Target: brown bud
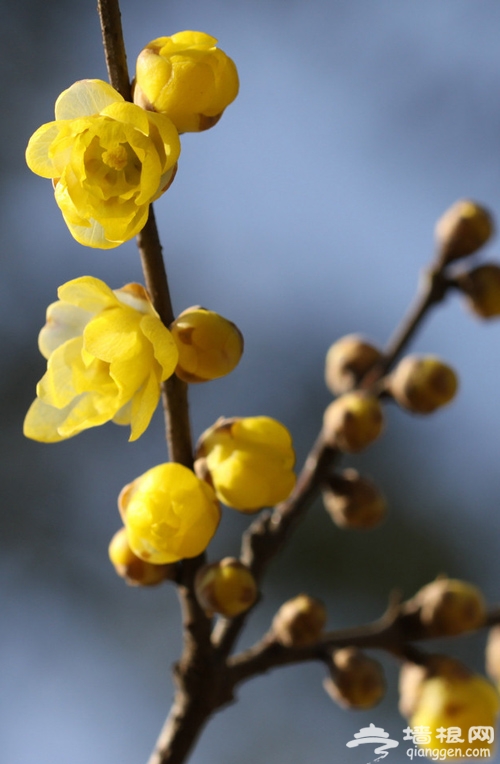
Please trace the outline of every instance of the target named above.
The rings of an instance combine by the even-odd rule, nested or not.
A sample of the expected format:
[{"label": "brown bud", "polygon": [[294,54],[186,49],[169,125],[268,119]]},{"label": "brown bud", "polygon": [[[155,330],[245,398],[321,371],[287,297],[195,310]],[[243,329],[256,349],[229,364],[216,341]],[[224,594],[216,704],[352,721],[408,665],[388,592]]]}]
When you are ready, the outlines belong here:
[{"label": "brown bud", "polygon": [[455,635],[479,628],[484,625],[486,614],[486,603],[480,590],[472,584],[454,579],[440,578],[435,581],[423,587],[415,596],[411,602],[418,609],[420,620],[426,631],[431,636],[442,636]]},{"label": "brown bud", "polygon": [[358,335],[352,334],[344,337],[332,344],[327,353],[325,367],[325,380],[327,388],[336,395],[351,391],[364,376],[382,357],[381,352]]},{"label": "brown bud", "polygon": [[203,566],[197,573],[195,579],[195,591],[198,601],[208,614],[217,613],[231,619],[247,610],[256,602],[258,592],[256,582],[249,568],[235,558],[227,557],[220,561]]},{"label": "brown bud", "polygon": [[317,642],[325,626],[327,617],[326,608],[322,602],[305,594],[301,594],[283,604],[277,612],[272,623],[272,631],[277,640],[286,646],[300,647]]},{"label": "brown bud", "polygon": [[382,494],[374,483],[368,479],[361,477],[355,469],[346,469],[339,475],[334,475],[327,487],[323,492],[323,501],[326,509],[335,523],[342,528],[365,529],[372,528],[379,524],[385,517],[387,507],[386,502]]},{"label": "brown bud", "polygon": [[459,288],[466,297],[468,307],[479,317],[485,319],[492,318],[500,316],[500,266],[493,263],[489,263],[476,268],[469,272],[458,275],[455,280]]},{"label": "brown bud", "polygon": [[147,562],[135,555],[128,543],[126,528],[121,528],[113,537],[109,546],[109,556],[117,574],[125,580],[130,586],[151,586],[156,585],[166,580],[173,580],[175,576],[175,564],[154,564]]},{"label": "brown bud", "polygon": [[384,696],[386,687],[382,667],[378,662],[365,655],[357,648],[345,648],[335,651],[332,655],[332,662],[330,668],[331,676],[324,680],[323,684],[326,691],[334,701],[344,708],[357,709],[369,709],[376,705]]},{"label": "brown bud", "polygon": [[343,395],[328,406],[324,414],[323,427],[323,434],[327,445],[349,453],[356,453],[362,450],[378,438],[382,431],[384,422],[382,408],[378,398],[371,394],[359,391],[354,391]]},{"label": "brown bud", "polygon": [[492,236],[494,232],[494,224],[491,214],[482,206],[470,200],[460,200],[450,207],[438,221],[436,227],[436,237],[441,262],[446,263],[471,255],[483,246]]},{"label": "brown bud", "polygon": [[439,358],[432,356],[409,355],[402,359],[388,380],[387,389],[399,405],[413,413],[428,414],[445,405],[453,400],[458,388],[458,379],[453,369],[443,363]]},{"label": "brown bud", "polygon": [[489,676],[498,684],[500,683],[500,625],[496,625],[489,630],[486,648],[486,670]]}]

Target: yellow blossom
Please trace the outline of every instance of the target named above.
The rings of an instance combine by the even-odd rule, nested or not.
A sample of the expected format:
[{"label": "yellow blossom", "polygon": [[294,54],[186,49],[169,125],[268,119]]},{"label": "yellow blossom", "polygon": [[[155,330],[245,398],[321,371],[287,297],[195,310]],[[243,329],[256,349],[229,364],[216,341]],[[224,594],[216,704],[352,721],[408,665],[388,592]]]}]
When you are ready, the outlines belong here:
[{"label": "yellow blossom", "polygon": [[113,248],[134,237],[144,226],[148,217],[150,203],[154,201],[168,188],[174,177],[180,150],[178,133],[170,120],[164,115],[148,112],[124,100],[109,84],[99,80],[81,80],[63,92],[56,101],[55,121],[42,125],[29,140],[25,160],[32,171],[43,177],[52,179],[55,187],[55,198],[72,235],[81,244],[97,248]]},{"label": "yellow blossom", "polygon": [[114,292],[100,279],[85,276],[66,283],[58,289],[59,301],[50,305],[47,311],[47,322],[39,335],[39,349],[48,362],[46,373],[37,386],[37,396],[25,419],[24,432],[27,437],[44,442],[56,442],[73,436],[86,429],[112,420],[117,424],[131,424],[131,440],[137,439],[147,428],[160,397],[160,383],[172,375],[178,360],[178,352],[170,333],[160,320],[143,287],[132,283]]},{"label": "yellow blossom", "polygon": [[171,325],[170,329],[179,351],[179,361],[175,374],[188,383],[197,383],[204,382],[224,376],[231,372],[237,366],[243,351],[243,338],[237,327],[231,322],[213,311],[208,310],[199,306],[194,306],[183,311]]},{"label": "yellow blossom", "polygon": [[480,675],[474,674],[456,661],[443,657],[436,670],[431,670],[426,678],[421,678],[414,688],[413,711],[410,721],[411,728],[428,728],[431,740],[426,746],[442,759],[464,757],[468,749],[481,748],[492,752],[495,726],[499,707],[499,696],[493,685]]},{"label": "yellow blossom", "polygon": [[217,40],[204,32],[184,31],[168,37],[161,37],[150,42],[141,52],[137,60],[134,94],[134,101],[141,106],[168,115],[180,132],[197,132],[212,127],[220,118],[224,110],[237,97],[239,86],[238,74],[234,62],[222,51],[216,47]]},{"label": "yellow blossom", "polygon": [[197,473],[208,478],[213,485],[218,499],[228,506],[243,512],[254,512],[265,506],[272,506],[288,497],[295,484],[293,469],[295,458],[290,433],[281,423],[269,417],[260,416],[244,418],[221,419],[212,427],[203,433],[198,442],[196,467]]},{"label": "yellow blossom", "polygon": [[131,549],[141,559],[154,564],[172,563],[184,558],[196,557],[205,550],[216,530],[220,519],[220,508],[212,489],[206,482],[200,479],[188,468],[176,463],[165,463],[152,468],[124,488],[119,496],[119,507],[127,532],[128,541]]}]

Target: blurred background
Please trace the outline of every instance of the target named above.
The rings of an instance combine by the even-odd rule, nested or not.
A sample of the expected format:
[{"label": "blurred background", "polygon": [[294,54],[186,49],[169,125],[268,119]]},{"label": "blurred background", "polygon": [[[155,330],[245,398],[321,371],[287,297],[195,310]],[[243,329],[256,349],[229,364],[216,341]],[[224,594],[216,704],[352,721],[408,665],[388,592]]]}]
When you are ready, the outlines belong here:
[{"label": "blurred background", "polygon": [[[500,214],[500,5],[494,0],[421,0],[416,4],[393,0],[239,0],[121,0],[130,71],[142,46],[153,38],[189,28],[211,33],[239,66],[241,93],[213,131],[184,137],[178,175],[170,191],[155,205],[176,311],[200,303],[232,319],[245,335],[245,357],[231,377],[191,389],[194,438],[219,416],[267,414],[285,423],[294,435],[299,465],[311,446],[330,396],[323,383],[324,352],[335,339],[354,330],[383,345],[413,297],[419,273],[432,256],[434,221],[457,198],[470,196]],[[84,0],[2,0],[1,220],[1,460],[0,757],[7,764],[145,763],[172,699],[170,668],[181,648],[178,605],[173,587],[131,590],[114,574],[107,556],[108,541],[120,525],[115,500],[122,486],[167,457],[160,413],[138,443],[128,444],[128,430],[108,424],[59,445],[42,445],[22,439],[22,421],[46,365],[37,348],[37,335],[59,284],[86,273],[104,279],[114,288],[142,277],[134,241],[108,252],[83,248],[72,239],[55,204],[50,183],[29,173],[24,163],[24,147],[36,127],[52,119],[56,96],[78,78],[106,78],[95,2]],[[391,512],[384,526],[369,533],[339,532],[318,503],[268,573],[262,602],[250,618],[242,647],[260,638],[282,601],[303,591],[326,601],[332,629],[359,624],[379,617],[394,586],[409,596],[441,571],[479,584],[492,604],[500,601],[500,392],[500,322],[478,323],[454,297],[432,315],[412,347],[440,355],[460,372],[461,390],[456,402],[427,420],[390,408],[386,436],[360,458],[346,460],[376,480],[387,495]],[[389,687],[386,699],[369,713],[338,710],[322,689],[323,666],[313,665],[278,670],[243,687],[238,702],[211,721],[191,759],[192,764],[330,764],[336,761],[364,764],[371,752],[344,747],[358,729],[373,722],[401,742],[406,721],[397,713],[397,667],[383,656]],[[225,509],[222,525],[209,551],[210,559],[236,552],[248,518]],[[437,645],[482,671],[484,633]],[[403,743],[389,754],[391,763],[408,761]],[[495,242],[480,259],[496,256]]]}]

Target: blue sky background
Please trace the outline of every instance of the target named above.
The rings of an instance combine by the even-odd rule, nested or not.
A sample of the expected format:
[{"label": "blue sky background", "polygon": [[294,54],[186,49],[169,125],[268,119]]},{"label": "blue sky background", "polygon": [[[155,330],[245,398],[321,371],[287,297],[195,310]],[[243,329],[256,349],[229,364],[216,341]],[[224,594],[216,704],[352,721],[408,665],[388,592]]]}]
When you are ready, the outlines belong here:
[{"label": "blue sky background", "polygon": [[[267,414],[283,421],[294,433],[299,464],[313,441],[330,398],[322,382],[324,354],[332,341],[355,330],[382,344],[387,339],[414,294],[418,274],[432,256],[434,221],[457,197],[473,197],[500,213],[500,5],[492,0],[368,0],[137,1],[123,0],[122,11],[130,68],[142,46],[155,37],[188,28],[212,33],[239,67],[241,95],[213,131],[184,137],[178,175],[170,191],[155,205],[176,311],[200,302],[238,323],[247,344],[241,365],[229,378],[191,390],[194,437],[220,416]],[[127,430],[109,425],[53,447],[24,441],[21,422],[45,367],[35,342],[47,307],[62,282],[89,273],[116,287],[142,277],[134,242],[107,252],[85,249],[71,239],[53,199],[50,183],[30,174],[24,164],[25,143],[39,125],[52,119],[55,97],[78,78],[106,77],[94,1],[2,0],[1,61],[4,98],[0,140],[2,369],[1,501],[0,754],[6,764],[22,764],[35,758],[42,764],[135,764],[146,760],[172,699],[169,667],[180,651],[179,615],[174,589],[129,590],[115,577],[107,558],[107,543],[119,524],[115,498],[124,484],[166,458],[160,415],[137,444],[127,444]],[[479,584],[491,602],[499,602],[500,321],[482,324],[468,315],[455,296],[429,320],[413,348],[439,354],[459,371],[462,386],[456,403],[427,420],[389,409],[387,435],[361,457],[347,461],[374,477],[389,498],[391,516],[381,529],[362,535],[338,532],[318,503],[272,568],[242,645],[262,635],[280,603],[302,590],[325,599],[332,629],[369,621],[382,613],[390,590],[399,585],[407,597],[441,571]],[[365,763],[366,751],[344,748],[355,732],[373,721],[401,741],[405,721],[397,714],[396,667],[386,659],[389,696],[369,713],[349,713],[337,709],[322,690],[323,668],[315,665],[277,671],[242,688],[239,702],[213,720],[191,758],[192,764],[298,764]],[[236,553],[247,519],[227,509],[209,557]],[[432,646],[459,656],[480,671],[484,634]],[[391,764],[408,760],[402,745],[389,753]],[[499,258],[495,241],[481,258]]]}]

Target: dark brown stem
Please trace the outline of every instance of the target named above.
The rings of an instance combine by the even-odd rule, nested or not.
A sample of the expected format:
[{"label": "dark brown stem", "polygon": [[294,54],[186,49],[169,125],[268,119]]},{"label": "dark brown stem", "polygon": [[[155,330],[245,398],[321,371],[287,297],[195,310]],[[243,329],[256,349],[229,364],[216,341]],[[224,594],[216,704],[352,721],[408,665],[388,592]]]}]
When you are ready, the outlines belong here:
[{"label": "dark brown stem", "polygon": [[131,91],[124,40],[122,30],[119,0],[98,0],[98,12],[100,20],[107,69],[110,83],[127,101],[131,101]]},{"label": "dark brown stem", "polygon": [[[164,324],[169,327],[175,317],[171,300],[167,276],[153,208],[151,205],[147,223],[139,234],[137,239],[146,285],[154,306]],[[189,412],[187,384],[174,375],[163,383],[162,390],[163,405],[165,414],[168,446],[171,460],[192,468],[193,464],[193,453]]]}]

